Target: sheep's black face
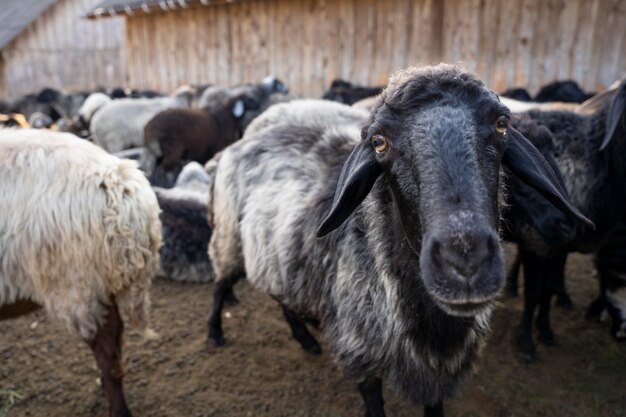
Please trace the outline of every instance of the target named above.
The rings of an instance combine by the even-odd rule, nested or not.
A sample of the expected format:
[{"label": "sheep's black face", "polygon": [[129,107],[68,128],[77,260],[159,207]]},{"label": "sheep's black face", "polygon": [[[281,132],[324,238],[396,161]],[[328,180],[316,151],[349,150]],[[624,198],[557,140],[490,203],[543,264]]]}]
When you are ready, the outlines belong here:
[{"label": "sheep's black face", "polygon": [[362,142],[353,151],[344,164],[330,212],[317,232],[320,237],[339,226],[366,196],[380,174],[384,174],[393,194],[395,210],[407,241],[420,259],[421,277],[428,292],[443,310],[453,315],[468,316],[478,314],[488,309],[504,282],[504,265],[502,251],[498,240],[501,162],[522,179],[559,207],[587,221],[569,202],[553,171],[540,154],[520,133],[508,126],[509,110],[475,76],[448,65],[418,69],[414,68],[396,74],[380,97],[362,134]]},{"label": "sheep's black face", "polygon": [[431,295],[444,310],[454,315],[474,315],[489,305],[504,283],[504,267],[502,251],[498,242],[500,162],[506,146],[507,137],[506,132],[509,113],[493,94],[478,81],[467,78],[467,74],[457,73],[444,79],[412,80],[394,87],[394,80],[381,101],[368,128],[363,131],[363,140],[370,143],[378,161],[392,189],[396,208],[406,237],[414,251],[420,255],[423,280]]}]

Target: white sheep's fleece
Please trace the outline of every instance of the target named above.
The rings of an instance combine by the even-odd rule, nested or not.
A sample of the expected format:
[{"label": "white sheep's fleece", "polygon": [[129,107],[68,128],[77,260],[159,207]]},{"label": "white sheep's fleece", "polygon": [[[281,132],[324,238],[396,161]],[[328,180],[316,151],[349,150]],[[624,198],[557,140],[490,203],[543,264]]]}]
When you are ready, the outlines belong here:
[{"label": "white sheep's fleece", "polygon": [[103,93],[99,92],[94,92],[88,96],[78,111],[78,115],[83,117],[86,121],[90,121],[95,113],[107,104],[113,100],[109,96]]},{"label": "white sheep's fleece", "polygon": [[147,326],[151,278],[158,267],[161,238],[160,210],[154,193],[144,175],[137,168],[136,162],[117,158],[94,145],[67,133],[26,129],[0,131],[0,265],[0,305],[12,302],[18,298],[29,298],[43,305],[49,314],[65,323],[68,328],[88,340],[94,337],[98,325],[104,318],[104,306],[113,296],[132,325],[145,330]]}]

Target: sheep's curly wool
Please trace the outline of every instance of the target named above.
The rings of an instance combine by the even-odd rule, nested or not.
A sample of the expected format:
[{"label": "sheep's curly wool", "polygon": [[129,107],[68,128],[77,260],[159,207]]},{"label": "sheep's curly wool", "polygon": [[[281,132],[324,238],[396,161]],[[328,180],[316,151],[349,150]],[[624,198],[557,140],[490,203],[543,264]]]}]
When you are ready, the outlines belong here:
[{"label": "sheep's curly wool", "polygon": [[68,328],[86,339],[92,339],[103,316],[106,305],[113,296],[133,325],[143,329],[147,326],[151,277],[158,267],[161,232],[158,202],[145,177],[136,167],[136,162],[116,158],[94,145],[69,134],[25,129],[0,132],[0,252],[0,304],[10,303],[19,298],[29,298],[43,305],[49,314],[65,323]]}]

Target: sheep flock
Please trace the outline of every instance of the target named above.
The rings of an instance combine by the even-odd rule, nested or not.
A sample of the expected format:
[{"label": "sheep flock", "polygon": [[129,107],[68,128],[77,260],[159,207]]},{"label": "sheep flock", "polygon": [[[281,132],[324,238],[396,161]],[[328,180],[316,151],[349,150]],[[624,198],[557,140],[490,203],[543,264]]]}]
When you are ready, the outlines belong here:
[{"label": "sheep flock", "polygon": [[[134,399],[151,385],[178,373],[188,381],[214,381],[189,388],[184,400],[176,395],[180,387],[172,386],[158,396],[173,402],[200,402],[223,384],[235,388],[213,400],[235,404],[246,401],[246,384],[264,385],[273,365],[262,359],[276,344],[276,334],[254,334],[271,307],[258,308],[260,300],[271,300],[294,341],[286,342],[285,375],[302,367],[336,369],[335,384],[348,384],[349,389],[336,389],[353,404],[343,412],[371,417],[395,415],[400,400],[412,414],[432,417],[463,415],[455,402],[470,390],[487,360],[518,364],[539,379],[544,367],[556,364],[539,344],[574,351],[551,316],[566,317],[580,329],[601,329],[604,342],[623,357],[626,318],[626,79],[598,93],[585,93],[571,80],[549,83],[532,97],[524,88],[511,88],[498,95],[460,64],[406,68],[391,75],[386,86],[360,86],[337,78],[320,98],[298,96],[274,76],[239,86],[183,85],[171,93],[117,89],[70,93],[49,88],[0,105],[0,340],[0,416],[17,412],[37,391],[9,406],[2,404],[14,367],[31,367],[30,362],[13,364],[10,358],[46,316],[92,351],[101,400],[78,408],[89,414],[116,417],[169,414],[157,408],[142,410]],[[331,402],[315,384],[297,390],[305,381],[290,381],[276,401],[303,407],[301,415],[335,415]],[[596,290],[586,292],[587,306],[573,302],[566,263],[574,252],[591,255],[583,280]],[[202,352],[159,374],[145,374],[145,364],[167,362],[167,347]],[[39,319],[12,340],[9,324],[37,314]],[[626,415],[625,401],[598,409],[598,415]],[[150,320],[170,299],[173,307],[155,329]],[[64,357],[52,358],[51,382],[63,366]],[[267,404],[258,415],[286,415]],[[509,346],[492,359],[491,343]],[[496,381],[501,390],[514,390],[519,384]],[[483,415],[519,415],[503,408]],[[180,341],[166,335],[171,328],[184,335]],[[196,415],[224,415],[208,407]],[[527,407],[544,416],[541,402]],[[184,310],[194,311],[192,319],[179,319]],[[48,349],[34,340],[30,351]],[[253,359],[260,371],[247,373]],[[198,308],[195,295],[209,303]],[[87,400],[76,395],[73,408]],[[156,285],[159,301],[150,303]],[[207,370],[198,361],[217,365]]]}]

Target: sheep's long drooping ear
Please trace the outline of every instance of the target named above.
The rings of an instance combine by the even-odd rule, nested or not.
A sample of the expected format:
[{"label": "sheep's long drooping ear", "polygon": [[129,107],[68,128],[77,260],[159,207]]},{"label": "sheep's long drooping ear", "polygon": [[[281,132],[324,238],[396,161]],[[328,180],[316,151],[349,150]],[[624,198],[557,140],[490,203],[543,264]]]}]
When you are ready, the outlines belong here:
[{"label": "sheep's long drooping ear", "polygon": [[557,176],[541,154],[523,135],[513,128],[509,126],[508,130],[509,142],[502,161],[504,165],[523,181],[527,184],[535,189],[556,207],[564,212],[569,214],[594,229],[596,225],[587,218],[572,204],[563,184],[559,180]]},{"label": "sheep's long drooping ear", "polygon": [[601,146],[600,145],[600,150],[604,150],[612,140],[620,123],[626,123],[626,79],[620,85],[607,115],[606,128],[606,133]]},{"label": "sheep's long drooping ear", "polygon": [[344,164],[339,178],[332,205],[329,213],[322,223],[317,232],[317,237],[323,237],[341,225],[363,200],[367,195],[373,186],[376,180],[382,171],[375,159],[374,153],[372,149],[360,142],[351,153]]}]

